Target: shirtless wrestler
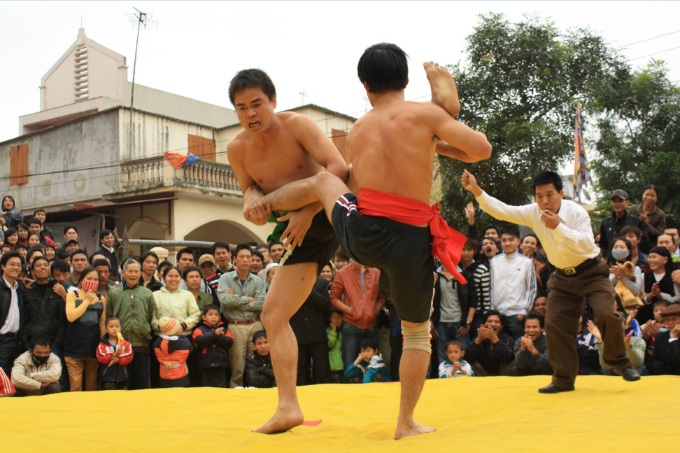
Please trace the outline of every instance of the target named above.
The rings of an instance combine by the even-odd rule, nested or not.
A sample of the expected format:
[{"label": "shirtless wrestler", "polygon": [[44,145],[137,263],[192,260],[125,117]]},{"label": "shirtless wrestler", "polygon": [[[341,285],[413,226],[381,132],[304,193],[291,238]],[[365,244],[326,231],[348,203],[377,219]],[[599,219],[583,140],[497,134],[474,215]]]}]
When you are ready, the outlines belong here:
[{"label": "shirtless wrestler", "polygon": [[[432,89],[433,103],[417,103],[404,101],[404,90],[408,82],[407,55],[396,45],[382,43],[369,47],[359,61],[358,74],[373,108],[355,123],[347,139],[347,159],[352,167],[347,185],[340,179],[328,172],[320,172],[310,178],[287,185],[244,207],[245,216],[265,219],[270,209],[293,209],[320,200],[342,246],[356,260],[368,266],[380,268],[387,278],[391,295],[402,321],[404,348],[400,367],[401,399],[395,435],[396,439],[434,431],[414,421],[413,413],[423,387],[430,358],[429,317],[433,283],[434,252],[451,272],[460,256],[465,237],[451,229],[429,204],[431,190],[435,152],[467,162],[476,162],[490,157],[491,147],[484,134],[475,131],[454,119],[459,107],[455,84],[449,72],[443,67],[431,62],[424,65]],[[275,417],[270,423],[280,426]],[[437,137],[447,143],[438,142]]]}]

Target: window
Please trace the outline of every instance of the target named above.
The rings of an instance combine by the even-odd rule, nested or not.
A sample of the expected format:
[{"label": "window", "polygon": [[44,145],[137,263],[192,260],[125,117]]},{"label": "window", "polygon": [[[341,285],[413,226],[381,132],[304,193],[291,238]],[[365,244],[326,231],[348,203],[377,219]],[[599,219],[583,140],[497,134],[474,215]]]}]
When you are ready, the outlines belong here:
[{"label": "window", "polygon": [[193,154],[198,157],[205,160],[212,161],[216,161],[216,145],[214,140],[205,138],[204,137],[188,134],[188,152]]},{"label": "window", "polygon": [[15,185],[28,184],[28,144],[24,144],[10,147],[10,186]]}]

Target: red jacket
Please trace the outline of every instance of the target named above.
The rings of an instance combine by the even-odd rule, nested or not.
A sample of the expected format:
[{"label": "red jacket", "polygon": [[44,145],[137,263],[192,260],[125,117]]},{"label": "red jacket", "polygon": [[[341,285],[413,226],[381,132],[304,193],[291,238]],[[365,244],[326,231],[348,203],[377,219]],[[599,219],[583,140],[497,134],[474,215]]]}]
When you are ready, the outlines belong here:
[{"label": "red jacket", "polygon": [[188,338],[180,336],[175,340],[170,340],[166,338],[160,337],[154,342],[154,351],[160,365],[160,378],[166,380],[176,380],[184,377],[188,375],[188,368],[186,362],[192,349],[191,341]]},{"label": "red jacket", "polygon": [[351,263],[337,272],[330,293],[331,304],[337,308],[339,301],[352,308],[352,313],[344,313],[344,321],[353,326],[360,329],[369,329],[375,327],[378,313],[377,306],[384,306],[386,299],[378,294],[378,287],[380,275],[380,270],[375,268],[366,268],[364,275],[364,281],[362,285],[360,268]]}]

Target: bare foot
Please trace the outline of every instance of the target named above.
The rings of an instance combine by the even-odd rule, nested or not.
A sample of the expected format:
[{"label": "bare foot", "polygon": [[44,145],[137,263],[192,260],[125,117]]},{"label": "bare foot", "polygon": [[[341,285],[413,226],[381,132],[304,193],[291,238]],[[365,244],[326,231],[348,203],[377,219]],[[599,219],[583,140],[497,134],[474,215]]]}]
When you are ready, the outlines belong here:
[{"label": "bare foot", "polygon": [[303,412],[298,408],[295,410],[287,410],[277,409],[277,410],[273,417],[262,426],[256,429],[252,430],[252,432],[268,434],[282,433],[302,424],[304,420]]},{"label": "bare foot", "polygon": [[405,437],[415,436],[415,435],[431,433],[436,431],[436,429],[432,427],[426,427],[414,421],[411,426],[402,426],[404,427],[397,426],[395,433],[394,439],[398,440]]},{"label": "bare foot", "polygon": [[442,107],[450,114],[455,117],[460,113],[460,105],[456,86],[452,76],[446,67],[440,65],[434,62],[425,62],[424,68],[431,87],[432,98],[431,102]]}]

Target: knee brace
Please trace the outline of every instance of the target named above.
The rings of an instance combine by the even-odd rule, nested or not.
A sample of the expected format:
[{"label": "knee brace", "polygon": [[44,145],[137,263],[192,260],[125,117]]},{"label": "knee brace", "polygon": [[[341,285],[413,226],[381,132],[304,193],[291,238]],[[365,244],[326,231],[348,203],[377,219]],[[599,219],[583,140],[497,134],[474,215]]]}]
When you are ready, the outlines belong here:
[{"label": "knee brace", "polygon": [[431,326],[429,319],[427,322],[413,327],[409,327],[401,323],[402,333],[404,338],[403,349],[414,349],[423,351],[429,354],[431,350],[430,332]]}]

